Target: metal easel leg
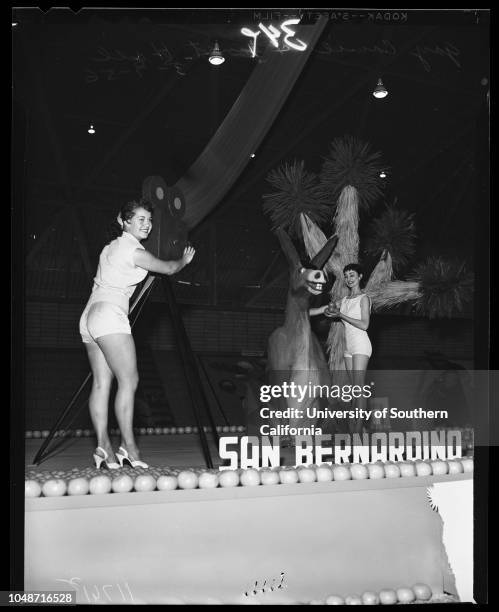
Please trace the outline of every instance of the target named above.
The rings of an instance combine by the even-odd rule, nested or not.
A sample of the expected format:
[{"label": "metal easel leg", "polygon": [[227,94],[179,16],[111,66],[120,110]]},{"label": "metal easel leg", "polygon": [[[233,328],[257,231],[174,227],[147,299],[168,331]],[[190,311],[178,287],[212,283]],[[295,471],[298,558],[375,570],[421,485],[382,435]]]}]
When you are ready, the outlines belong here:
[{"label": "metal easel leg", "polygon": [[[181,356],[193,409],[194,416],[198,430],[206,466],[210,469],[214,468],[205,431],[200,419],[200,414],[204,407],[211,423],[213,423],[207,399],[204,396],[203,388],[195,356],[189,341],[181,315],[173,291],[170,281],[168,277],[163,277],[162,281],[170,311],[174,331]],[[218,440],[216,428],[214,428],[214,436]]]}]

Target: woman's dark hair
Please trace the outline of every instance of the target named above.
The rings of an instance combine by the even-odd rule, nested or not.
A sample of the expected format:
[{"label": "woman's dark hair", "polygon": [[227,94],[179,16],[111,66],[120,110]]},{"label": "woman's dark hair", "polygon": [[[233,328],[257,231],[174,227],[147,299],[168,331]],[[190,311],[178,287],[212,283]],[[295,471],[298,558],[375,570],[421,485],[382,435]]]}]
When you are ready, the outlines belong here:
[{"label": "woman's dark hair", "polygon": [[348,272],[346,271],[352,270],[356,272],[360,275],[363,275],[363,271],[361,266],[355,263],[351,263],[346,265],[343,269],[343,273]]},{"label": "woman's dark hair", "polygon": [[[150,202],[146,200],[133,200],[125,203],[120,210],[119,215],[123,221],[129,221],[134,215],[136,209],[143,208],[148,212],[152,214],[153,212],[153,208]],[[110,225],[108,232],[108,242],[109,242],[122,235],[123,231],[123,227],[118,222],[116,217]]]}]

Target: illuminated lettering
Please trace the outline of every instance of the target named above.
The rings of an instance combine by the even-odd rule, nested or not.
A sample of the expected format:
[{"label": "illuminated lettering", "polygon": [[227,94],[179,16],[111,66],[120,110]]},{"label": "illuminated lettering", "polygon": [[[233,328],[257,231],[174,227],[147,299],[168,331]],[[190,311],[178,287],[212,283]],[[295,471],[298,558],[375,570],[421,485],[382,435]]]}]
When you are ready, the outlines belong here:
[{"label": "illuminated lettering", "polygon": [[260,33],[259,31],[254,32],[248,28],[241,28],[241,33],[246,36],[254,38],[253,39],[253,47],[252,49],[250,45],[250,49],[253,59],[256,55],[256,40]]},{"label": "illuminated lettering", "polygon": [[[300,24],[300,18],[295,18],[284,21],[278,28],[273,25],[266,26],[260,22],[259,25],[260,30],[264,33],[275,48],[279,49],[279,40],[282,33],[284,34],[283,41],[283,47],[299,51],[304,51],[307,47],[306,43],[296,37],[296,31],[289,26]],[[240,32],[245,36],[252,38],[252,44],[250,43],[249,47],[252,58],[256,57],[257,42],[257,38],[261,32],[252,30],[244,26]]]},{"label": "illuminated lettering", "polygon": [[273,45],[274,45],[277,49],[279,45],[278,40],[279,36],[280,38],[281,32],[271,24],[268,28],[261,23],[259,23],[259,27],[267,36]]},{"label": "illuminated lettering", "polygon": [[287,34],[284,38],[284,43],[288,46],[296,50],[300,51],[304,51],[307,47],[306,43],[297,38],[295,42],[291,42],[290,38],[295,36],[296,32],[288,27],[288,25],[295,25],[299,23],[301,19],[289,19],[281,24],[281,29]]}]

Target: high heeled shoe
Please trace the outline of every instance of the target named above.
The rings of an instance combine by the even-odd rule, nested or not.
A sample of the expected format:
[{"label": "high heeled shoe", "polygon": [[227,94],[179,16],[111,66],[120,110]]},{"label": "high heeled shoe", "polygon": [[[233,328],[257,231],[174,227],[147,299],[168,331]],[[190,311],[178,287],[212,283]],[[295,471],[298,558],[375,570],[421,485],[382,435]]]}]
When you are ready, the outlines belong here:
[{"label": "high heeled shoe", "polygon": [[[109,454],[101,447],[96,447],[96,451],[93,455],[94,462],[97,469],[100,469],[101,465],[104,463],[107,468],[111,470],[117,469],[121,468],[120,467],[119,463],[115,462],[109,462],[108,460]],[[102,456],[96,453],[100,451],[104,455]]]},{"label": "high heeled shoe", "polygon": [[124,447],[120,446],[119,450],[116,454],[116,457],[121,467],[123,467],[123,462],[124,460],[128,461],[133,468],[139,467],[148,469],[149,465],[142,461],[133,459],[128,452]]}]

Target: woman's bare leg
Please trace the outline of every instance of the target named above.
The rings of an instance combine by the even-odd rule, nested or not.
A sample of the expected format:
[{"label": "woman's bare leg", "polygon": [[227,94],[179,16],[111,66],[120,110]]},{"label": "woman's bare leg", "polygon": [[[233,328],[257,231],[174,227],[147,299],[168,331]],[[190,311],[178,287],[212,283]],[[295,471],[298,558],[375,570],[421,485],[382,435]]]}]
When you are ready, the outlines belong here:
[{"label": "woman's bare leg", "polygon": [[135,345],[131,334],[110,334],[99,337],[97,341],[105,356],[109,366],[116,377],[118,385],[115,401],[115,412],[121,434],[121,443],[135,460],[140,458],[133,432],[133,422],[135,393],[139,380],[138,376]]},{"label": "woman's bare leg", "polygon": [[[351,385],[355,384],[353,378],[353,360],[352,356],[348,355],[344,355],[345,366],[348,373],[349,384]],[[350,433],[359,433],[357,420],[349,419],[349,429]],[[355,409],[354,400],[349,401],[349,409]]]},{"label": "woman's bare leg", "polygon": [[[354,354],[352,357],[352,385],[359,385],[362,389],[365,384],[367,367],[369,359],[368,355],[358,354]],[[363,419],[359,419],[356,424],[356,431],[361,434],[363,426],[368,430],[368,424]],[[362,394],[356,402],[359,409],[366,409],[367,404],[366,399]]]},{"label": "woman's bare leg", "polygon": [[93,376],[92,387],[89,399],[89,409],[91,418],[97,438],[97,446],[101,447],[110,455],[109,462],[115,462],[115,458],[108,435],[108,409],[109,397],[113,378],[113,374],[102,351],[96,343],[85,344]]}]

